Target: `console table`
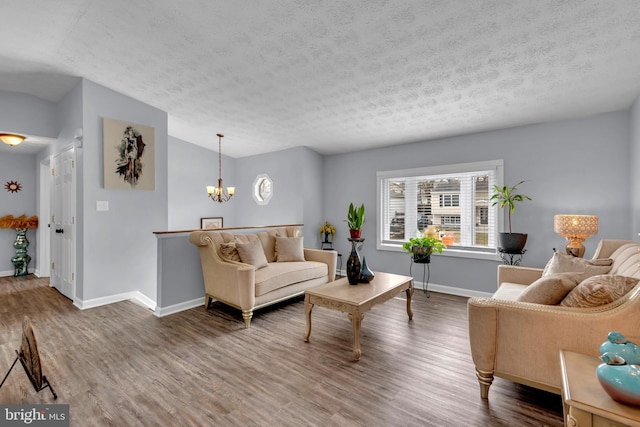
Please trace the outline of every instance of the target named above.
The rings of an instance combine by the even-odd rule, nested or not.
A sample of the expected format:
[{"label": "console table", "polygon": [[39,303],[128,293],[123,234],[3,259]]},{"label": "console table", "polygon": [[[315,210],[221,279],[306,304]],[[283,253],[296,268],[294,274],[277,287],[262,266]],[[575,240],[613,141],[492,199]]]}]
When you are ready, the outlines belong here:
[{"label": "console table", "polygon": [[562,391],[564,420],[565,426],[578,427],[586,427],[611,426],[615,427],[628,426],[635,426],[640,427],[640,407],[636,407],[622,404],[615,401],[607,394],[598,381],[596,373],[597,366],[603,362],[599,358],[563,350],[560,354],[562,377]]}]

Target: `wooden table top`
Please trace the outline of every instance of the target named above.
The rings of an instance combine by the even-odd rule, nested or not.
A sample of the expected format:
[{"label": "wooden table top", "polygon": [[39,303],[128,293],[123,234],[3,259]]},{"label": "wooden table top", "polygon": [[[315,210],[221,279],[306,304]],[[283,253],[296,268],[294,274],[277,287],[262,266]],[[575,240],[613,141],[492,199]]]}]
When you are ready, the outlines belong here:
[{"label": "wooden table top", "polygon": [[381,272],[374,272],[375,276],[373,280],[369,283],[359,283],[356,285],[349,285],[347,277],[312,288],[306,290],[305,294],[327,298],[344,303],[361,305],[387,292],[412,282],[413,277]]},{"label": "wooden table top", "polygon": [[600,385],[596,372],[597,366],[603,363],[599,358],[565,350],[560,353],[562,369],[563,395],[565,402],[571,406],[602,417],[632,426],[640,426],[640,407],[631,406],[619,403],[613,400]]}]

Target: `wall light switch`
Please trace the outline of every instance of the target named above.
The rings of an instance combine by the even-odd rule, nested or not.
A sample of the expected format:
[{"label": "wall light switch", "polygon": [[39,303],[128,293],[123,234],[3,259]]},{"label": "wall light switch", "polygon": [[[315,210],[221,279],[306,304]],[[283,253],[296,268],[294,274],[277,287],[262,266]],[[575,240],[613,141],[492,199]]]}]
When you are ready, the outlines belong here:
[{"label": "wall light switch", "polygon": [[99,211],[108,211],[109,209],[109,202],[107,201],[97,201],[96,204],[96,210]]}]

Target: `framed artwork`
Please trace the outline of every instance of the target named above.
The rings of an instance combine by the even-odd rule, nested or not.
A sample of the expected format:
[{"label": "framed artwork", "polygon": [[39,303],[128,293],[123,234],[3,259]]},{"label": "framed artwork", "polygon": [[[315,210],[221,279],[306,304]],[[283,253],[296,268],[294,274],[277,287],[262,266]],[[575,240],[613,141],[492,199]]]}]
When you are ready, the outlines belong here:
[{"label": "framed artwork", "polygon": [[223,217],[211,217],[209,218],[201,218],[201,229],[223,228]]},{"label": "framed artwork", "polygon": [[149,190],[155,190],[155,133],[154,128],[147,126],[105,118],[103,118],[104,188],[109,189]]}]

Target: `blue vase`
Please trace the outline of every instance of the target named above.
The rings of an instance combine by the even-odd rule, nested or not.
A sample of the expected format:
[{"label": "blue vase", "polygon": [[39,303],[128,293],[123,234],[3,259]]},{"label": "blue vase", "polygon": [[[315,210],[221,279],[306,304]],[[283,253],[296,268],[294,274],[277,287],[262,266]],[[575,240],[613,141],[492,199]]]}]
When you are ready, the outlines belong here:
[{"label": "blue vase", "polygon": [[374,278],[375,275],[373,271],[368,268],[366,261],[366,257],[362,256],[362,265],[361,270],[360,277],[359,281],[362,283],[367,283],[371,282]]},{"label": "blue vase", "polygon": [[604,362],[597,367],[596,371],[597,377],[602,387],[613,400],[624,404],[640,406],[640,370],[637,366],[627,364],[623,358],[617,354],[607,352],[600,356]]}]

